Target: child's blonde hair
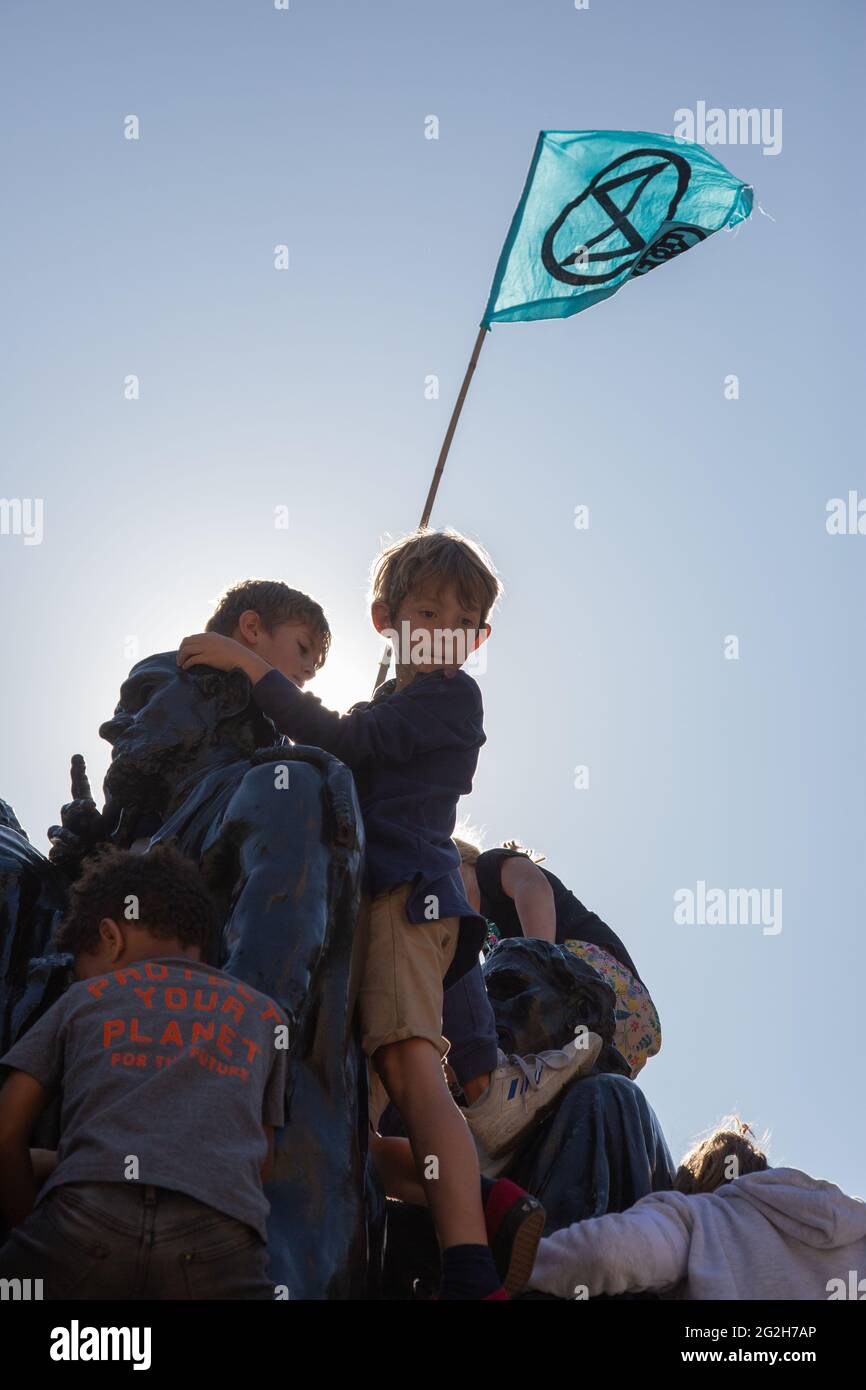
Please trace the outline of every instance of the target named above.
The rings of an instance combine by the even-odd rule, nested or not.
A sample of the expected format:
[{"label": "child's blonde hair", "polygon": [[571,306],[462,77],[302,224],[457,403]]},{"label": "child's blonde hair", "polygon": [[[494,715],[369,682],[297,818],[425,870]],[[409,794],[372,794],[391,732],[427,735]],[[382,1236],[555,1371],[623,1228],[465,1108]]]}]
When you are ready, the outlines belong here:
[{"label": "child's blonde hair", "polygon": [[468,607],[479,608],[483,625],[501,592],[501,585],[489,556],[476,544],[449,528],[440,531],[418,530],[385,548],[375,560],[372,573],[371,600],[385,604],[392,619],[406,598],[430,583],[438,590],[451,583],[455,586],[461,602]]},{"label": "child's blonde hair", "polygon": [[524,846],[516,840],[510,840],[503,843],[503,848],[510,850],[525,856],[531,860],[534,864],[538,864],[542,862],[546,859],[545,855],[532,848]]},{"label": "child's blonde hair", "polygon": [[[453,839],[460,852],[462,863],[471,865],[476,863],[483,852],[481,833],[475,830],[469,823],[458,823]],[[525,856],[536,864],[543,862],[545,858],[544,854],[539,854],[534,850],[525,847],[515,840],[503,842],[502,848],[508,849]]]},{"label": "child's blonde hair", "polygon": [[453,837],[453,841],[460,853],[461,863],[471,865],[475,865],[483,851],[483,834],[468,820],[464,818],[457,823]]},{"label": "child's blonde hair", "polygon": [[769,1167],[766,1155],[759,1145],[766,1144],[768,1135],[759,1140],[750,1126],[735,1114],[724,1118],[710,1134],[694,1146],[682,1159],[673,1184],[675,1190],[690,1195],[713,1192],[722,1185],[748,1173],[762,1171]]}]

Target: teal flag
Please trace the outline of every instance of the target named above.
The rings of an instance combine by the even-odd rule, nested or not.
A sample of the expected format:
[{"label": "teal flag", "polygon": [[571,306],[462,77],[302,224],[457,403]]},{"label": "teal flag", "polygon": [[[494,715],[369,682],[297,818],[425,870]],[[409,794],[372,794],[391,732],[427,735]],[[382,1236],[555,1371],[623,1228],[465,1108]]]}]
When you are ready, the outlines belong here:
[{"label": "teal flag", "polygon": [[724,227],[730,227],[751,215],[753,191],[699,145],[672,137],[644,132],[598,131],[542,131],[539,135],[527,181],[499,261],[482,325],[570,316],[614,294],[630,278],[646,274]]}]

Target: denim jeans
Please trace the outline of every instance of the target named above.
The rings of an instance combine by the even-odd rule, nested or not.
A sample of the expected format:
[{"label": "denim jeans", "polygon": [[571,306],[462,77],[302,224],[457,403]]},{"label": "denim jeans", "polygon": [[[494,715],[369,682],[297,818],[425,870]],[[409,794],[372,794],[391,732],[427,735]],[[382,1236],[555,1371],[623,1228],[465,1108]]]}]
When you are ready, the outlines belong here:
[{"label": "denim jeans", "polygon": [[443,1004],[443,1033],[451,1045],[447,1059],[461,1085],[485,1073],[491,1072],[496,1068],[498,1051],[495,1017],[488,997],[480,963],[445,992]]},{"label": "denim jeans", "polygon": [[255,1229],[184,1194],[165,1188],[139,1184],[76,1182],[54,1187],[0,1247],[0,1278],[41,1278],[43,1299],[141,1300],[274,1299],[274,1289],[267,1277],[267,1247]]}]

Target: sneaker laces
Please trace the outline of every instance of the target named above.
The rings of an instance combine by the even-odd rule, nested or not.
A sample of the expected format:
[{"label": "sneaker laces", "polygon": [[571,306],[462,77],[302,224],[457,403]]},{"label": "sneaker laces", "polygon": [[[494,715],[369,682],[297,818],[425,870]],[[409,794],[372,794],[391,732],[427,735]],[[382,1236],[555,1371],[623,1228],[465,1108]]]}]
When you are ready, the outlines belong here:
[{"label": "sneaker laces", "polygon": [[[542,1076],[544,1068],[558,1069],[565,1065],[568,1059],[564,1052],[552,1051],[545,1056],[540,1054],[527,1054],[525,1057],[517,1054],[509,1055],[507,1060],[519,1070],[534,1089],[540,1089]],[[549,1060],[555,1057],[562,1059],[557,1061]]]}]

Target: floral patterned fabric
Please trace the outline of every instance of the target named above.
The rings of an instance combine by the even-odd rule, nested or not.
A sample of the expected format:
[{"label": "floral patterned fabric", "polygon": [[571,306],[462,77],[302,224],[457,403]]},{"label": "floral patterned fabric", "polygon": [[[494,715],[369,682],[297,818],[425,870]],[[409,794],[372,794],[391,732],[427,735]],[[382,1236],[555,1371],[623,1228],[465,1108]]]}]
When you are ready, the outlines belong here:
[{"label": "floral patterned fabric", "polygon": [[490,918],[485,918],[486,926],[486,932],[484,941],[482,945],[482,954],[485,959],[495,948],[502,939],[502,934],[498,926]]},{"label": "floral patterned fabric", "polygon": [[631,1079],[634,1080],[649,1058],[659,1052],[661,1045],[661,1032],[658,1014],[646,987],[636,979],[632,973],[604,949],[584,941],[566,940],[561,944],[597,971],[614,991],[616,1026],[613,1042],[631,1068]]}]

